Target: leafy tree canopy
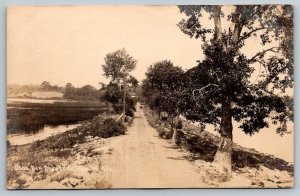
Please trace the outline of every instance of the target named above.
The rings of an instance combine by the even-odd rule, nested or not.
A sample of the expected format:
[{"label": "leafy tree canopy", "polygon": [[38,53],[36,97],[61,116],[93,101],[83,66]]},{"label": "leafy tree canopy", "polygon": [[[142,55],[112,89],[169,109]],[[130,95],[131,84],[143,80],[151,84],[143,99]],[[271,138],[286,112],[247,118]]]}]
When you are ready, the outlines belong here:
[{"label": "leafy tree canopy", "polygon": [[127,53],[127,52],[124,48],[108,54],[107,54],[104,59],[106,63],[102,65],[102,68],[106,77],[111,77],[112,81],[116,81],[118,82],[124,77],[128,75],[128,73],[135,69],[137,61]]},{"label": "leafy tree canopy", "polygon": [[[205,59],[199,62],[199,65],[186,73],[186,84],[187,90],[192,97],[190,99],[190,107],[187,108],[186,113],[191,119],[204,123],[211,123],[216,125],[220,125],[225,112],[228,118],[222,120],[225,122],[232,117],[237,121],[241,123],[240,127],[245,133],[252,134],[269,125],[267,119],[272,118],[272,123],[278,125],[277,132],[281,134],[288,132],[286,124],[288,120],[292,119],[293,113],[292,109],[287,103],[291,98],[284,94],[280,94],[293,87],[294,83],[293,74],[293,11],[291,6],[287,5],[242,5],[232,6],[232,9],[217,5],[210,6],[179,6],[180,12],[185,14],[186,18],[179,22],[178,26],[183,32],[193,38],[202,39],[202,46]],[[249,48],[249,44],[252,44],[252,50],[257,51],[253,56],[246,53],[244,48]],[[203,20],[211,20],[212,24],[211,28],[203,25]],[[253,41],[248,41],[252,38],[257,38],[261,41],[259,45],[253,45]],[[226,21],[232,25],[227,29],[223,27],[221,22]]]}]

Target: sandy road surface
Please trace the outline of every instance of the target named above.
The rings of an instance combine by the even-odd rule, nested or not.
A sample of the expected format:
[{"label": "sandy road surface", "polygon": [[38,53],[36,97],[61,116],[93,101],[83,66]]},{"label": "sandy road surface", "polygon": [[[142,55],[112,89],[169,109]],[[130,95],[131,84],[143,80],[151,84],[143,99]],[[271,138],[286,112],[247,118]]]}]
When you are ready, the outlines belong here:
[{"label": "sandy road surface", "polygon": [[141,109],[137,109],[133,123],[126,134],[126,135],[113,138],[107,143],[108,147],[113,149],[112,154],[105,154],[103,161],[104,175],[106,179],[112,183],[112,188],[168,188],[207,187],[210,185],[204,184],[201,180],[201,176],[195,171],[193,166],[186,160],[182,159],[183,153],[176,149],[172,148],[171,144],[167,141],[158,137],[156,130],[149,125]]}]

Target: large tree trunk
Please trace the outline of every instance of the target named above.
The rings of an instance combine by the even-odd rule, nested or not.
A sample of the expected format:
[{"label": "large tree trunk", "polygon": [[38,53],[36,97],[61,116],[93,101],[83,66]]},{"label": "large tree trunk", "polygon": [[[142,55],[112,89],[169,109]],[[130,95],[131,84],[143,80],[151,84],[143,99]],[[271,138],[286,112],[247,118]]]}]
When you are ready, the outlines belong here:
[{"label": "large tree trunk", "polygon": [[217,151],[214,158],[214,163],[216,163],[221,168],[225,175],[225,179],[223,180],[227,180],[231,175],[232,169],[232,132],[233,128],[232,125],[231,104],[229,99],[228,96],[224,96],[222,102],[222,109],[221,122],[220,129],[221,141],[220,143]]},{"label": "large tree trunk", "polygon": [[214,10],[214,14],[213,18],[214,16],[215,31],[216,39],[219,41],[221,38],[222,34],[221,19],[221,7],[222,6],[219,5],[215,6]]}]

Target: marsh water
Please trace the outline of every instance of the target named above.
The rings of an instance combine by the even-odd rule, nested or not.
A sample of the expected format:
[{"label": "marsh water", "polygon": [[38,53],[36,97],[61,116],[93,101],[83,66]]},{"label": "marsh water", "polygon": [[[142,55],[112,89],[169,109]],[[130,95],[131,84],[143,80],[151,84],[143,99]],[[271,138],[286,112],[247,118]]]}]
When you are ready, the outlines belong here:
[{"label": "marsh water", "polygon": [[106,105],[98,101],[84,101],[62,100],[52,100],[30,99],[7,98],[7,138],[11,145],[20,145],[30,143],[37,140],[41,140],[53,135],[75,128],[80,125],[82,121],[90,119],[97,115],[99,115],[109,111],[109,107]]},{"label": "marsh water", "polygon": [[50,136],[65,132],[66,131],[73,129],[81,125],[80,124],[79,122],[78,124],[66,125],[62,125],[54,126],[46,125],[38,132],[34,134],[8,134],[7,138],[11,145],[22,145],[26,144],[31,143],[38,140],[42,140]]}]

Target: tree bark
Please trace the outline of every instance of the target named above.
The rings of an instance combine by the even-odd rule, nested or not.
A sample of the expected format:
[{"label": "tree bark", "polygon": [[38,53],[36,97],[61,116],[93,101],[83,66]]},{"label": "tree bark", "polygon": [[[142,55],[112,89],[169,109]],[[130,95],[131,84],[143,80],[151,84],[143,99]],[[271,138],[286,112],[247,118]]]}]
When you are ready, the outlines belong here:
[{"label": "tree bark", "polygon": [[219,42],[221,39],[222,34],[221,19],[221,7],[222,6],[219,5],[215,6],[214,14],[213,17],[214,15],[214,19],[215,31],[216,38]]},{"label": "tree bark", "polygon": [[172,145],[176,145],[177,141],[177,130],[175,126],[174,128],[174,123],[175,125],[174,120],[172,117],[171,122],[171,128],[173,135],[172,133],[172,137],[171,141]]},{"label": "tree bark", "polygon": [[233,31],[232,40],[234,46],[236,46],[237,43],[240,37],[240,34],[242,30],[243,27],[244,26],[239,23],[235,23],[235,27]]},{"label": "tree bark", "polygon": [[218,147],[218,149],[215,155],[214,159],[214,163],[216,163],[224,173],[226,177],[225,180],[229,179],[230,175],[231,177],[232,167],[232,129],[233,131],[232,123],[231,104],[228,96],[226,94],[224,97],[223,95],[222,106],[222,111],[220,129],[221,141]]}]

